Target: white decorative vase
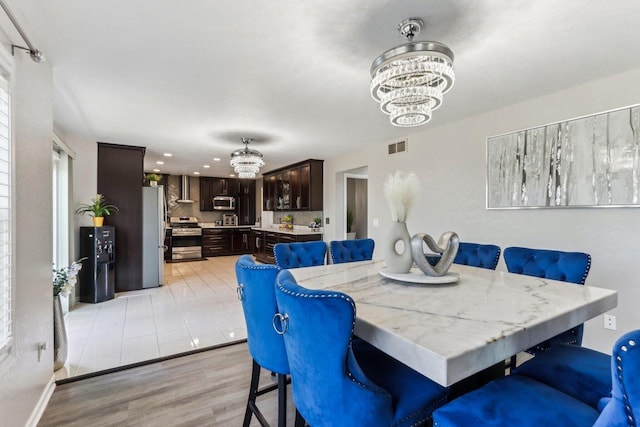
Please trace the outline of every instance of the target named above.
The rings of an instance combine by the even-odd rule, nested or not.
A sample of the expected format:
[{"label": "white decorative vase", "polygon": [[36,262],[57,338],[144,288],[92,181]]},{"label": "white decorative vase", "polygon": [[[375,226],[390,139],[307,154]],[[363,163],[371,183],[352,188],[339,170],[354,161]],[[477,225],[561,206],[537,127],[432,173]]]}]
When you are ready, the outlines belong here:
[{"label": "white decorative vase", "polygon": [[[405,222],[392,222],[388,235],[389,236],[385,250],[385,262],[388,272],[402,274],[409,272],[413,264],[413,259],[411,249],[411,237],[409,233]],[[402,243],[402,250],[401,252],[396,249],[397,244],[401,241]]]},{"label": "white decorative vase", "polygon": [[56,371],[64,366],[67,359],[68,343],[62,308],[60,298],[60,296],[55,296],[53,301],[54,327],[54,371]]}]

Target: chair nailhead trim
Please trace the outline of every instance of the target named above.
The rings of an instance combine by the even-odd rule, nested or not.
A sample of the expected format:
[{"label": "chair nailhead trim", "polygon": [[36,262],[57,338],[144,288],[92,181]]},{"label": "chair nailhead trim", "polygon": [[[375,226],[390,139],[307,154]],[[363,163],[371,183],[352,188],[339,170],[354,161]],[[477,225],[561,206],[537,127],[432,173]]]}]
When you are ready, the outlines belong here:
[{"label": "chair nailhead trim", "polygon": [[[292,292],[284,288],[278,281],[277,284],[278,288],[284,293],[292,296],[306,298],[340,298],[350,303],[353,309],[352,323],[350,333],[352,337],[354,332],[356,315],[355,314],[356,308],[355,303],[352,298],[347,295],[342,293],[328,294],[310,294],[298,292]],[[351,372],[347,370],[347,375],[351,381],[362,387],[372,392],[387,396],[391,396],[387,391],[381,392],[378,390],[373,389],[354,378]]]},{"label": "chair nailhead trim", "polygon": [[[636,422],[633,415],[628,397],[622,377],[623,367],[623,357],[618,354],[615,359],[616,367],[618,374],[618,379],[620,383],[622,394],[623,402],[628,421],[630,427],[636,427]],[[636,343],[634,340],[630,340],[625,344],[621,345],[618,350],[621,352],[626,352],[631,349],[626,346],[632,347],[636,345]]]}]

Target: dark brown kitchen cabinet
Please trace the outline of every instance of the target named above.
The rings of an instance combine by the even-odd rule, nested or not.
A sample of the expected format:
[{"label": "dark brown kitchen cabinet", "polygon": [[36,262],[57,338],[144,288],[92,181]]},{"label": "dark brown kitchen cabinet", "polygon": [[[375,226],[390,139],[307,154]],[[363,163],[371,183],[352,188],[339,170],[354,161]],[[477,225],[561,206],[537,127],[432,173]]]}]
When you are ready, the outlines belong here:
[{"label": "dark brown kitchen cabinet", "polygon": [[238,192],[236,198],[236,204],[238,219],[238,225],[255,225],[256,209],[256,184],[254,180],[238,180]]},{"label": "dark brown kitchen cabinet", "polygon": [[143,164],[145,151],[144,147],[122,145],[98,142],[97,159],[97,192],[103,195],[108,202],[115,205],[119,208],[119,213],[105,218],[105,225],[116,226],[116,245],[118,252],[115,261],[115,292],[137,290],[142,288],[142,232],[143,226],[142,210]]},{"label": "dark brown kitchen cabinet", "polygon": [[202,228],[202,255],[205,257],[222,256],[231,254],[230,247],[230,234],[228,229],[210,228]]},{"label": "dark brown kitchen cabinet", "polygon": [[323,209],[323,161],[310,159],[263,175],[264,197],[263,210],[283,210],[290,211],[301,210],[314,211]]},{"label": "dark brown kitchen cabinet", "polygon": [[239,182],[240,180],[232,178],[213,178],[213,188],[214,196],[222,195],[229,196],[234,196],[238,193],[239,189]]},{"label": "dark brown kitchen cabinet", "polygon": [[251,254],[253,251],[253,241],[250,228],[239,228],[231,231],[231,252],[234,254]]},{"label": "dark brown kitchen cabinet", "polygon": [[276,174],[271,174],[269,175],[263,175],[263,210],[272,211],[276,209],[276,200],[277,196],[276,191]]},{"label": "dark brown kitchen cabinet", "polygon": [[164,259],[165,261],[173,259],[172,258],[172,229],[166,229],[165,231],[164,246]]},{"label": "dark brown kitchen cabinet", "polygon": [[253,255],[258,259],[264,258],[264,244],[265,232],[260,230],[252,230],[252,234],[251,232],[253,243],[252,241],[253,249]]},{"label": "dark brown kitchen cabinet", "polygon": [[200,197],[200,211],[213,211],[213,197],[215,196],[214,191],[214,181],[218,178],[203,177],[199,177]]},{"label": "dark brown kitchen cabinet", "polygon": [[287,243],[298,242],[317,241],[322,240],[322,236],[320,233],[314,234],[298,234],[280,233],[276,231],[271,231],[253,230],[253,240],[254,246],[253,253],[257,261],[269,264],[275,264],[275,259],[273,249],[277,243]]}]

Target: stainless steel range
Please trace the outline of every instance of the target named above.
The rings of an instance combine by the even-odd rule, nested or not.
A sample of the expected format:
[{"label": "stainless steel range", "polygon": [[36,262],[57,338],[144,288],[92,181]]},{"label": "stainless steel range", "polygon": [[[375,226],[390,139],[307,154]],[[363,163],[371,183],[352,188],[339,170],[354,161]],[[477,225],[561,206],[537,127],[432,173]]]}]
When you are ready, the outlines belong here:
[{"label": "stainless steel range", "polygon": [[171,256],[172,260],[176,260],[197,259],[202,258],[202,229],[198,225],[198,221],[196,217],[170,217],[170,225],[172,228],[172,252]]}]

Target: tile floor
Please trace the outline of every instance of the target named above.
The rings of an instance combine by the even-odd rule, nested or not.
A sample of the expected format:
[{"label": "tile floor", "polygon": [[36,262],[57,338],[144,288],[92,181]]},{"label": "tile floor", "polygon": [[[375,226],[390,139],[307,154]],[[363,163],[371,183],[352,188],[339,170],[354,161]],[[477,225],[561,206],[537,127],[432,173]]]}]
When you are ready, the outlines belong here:
[{"label": "tile floor", "polygon": [[112,300],[96,304],[79,303],[65,317],[69,345],[67,364],[56,372],[57,380],[182,352],[246,338],[246,329],[241,305],[237,298],[234,265],[237,256],[211,258],[203,261],[164,264],[165,285],[158,288],[120,293]]}]

